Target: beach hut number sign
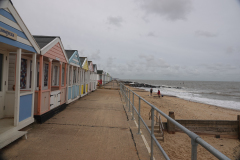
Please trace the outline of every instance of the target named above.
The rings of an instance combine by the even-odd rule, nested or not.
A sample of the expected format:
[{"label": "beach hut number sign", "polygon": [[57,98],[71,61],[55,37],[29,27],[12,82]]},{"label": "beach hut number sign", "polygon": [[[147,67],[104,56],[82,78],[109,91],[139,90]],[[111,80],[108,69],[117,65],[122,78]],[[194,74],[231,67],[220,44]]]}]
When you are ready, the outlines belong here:
[{"label": "beach hut number sign", "polygon": [[0,27],[0,35],[1,35],[14,40],[17,40],[17,34],[10,31],[4,28]]}]

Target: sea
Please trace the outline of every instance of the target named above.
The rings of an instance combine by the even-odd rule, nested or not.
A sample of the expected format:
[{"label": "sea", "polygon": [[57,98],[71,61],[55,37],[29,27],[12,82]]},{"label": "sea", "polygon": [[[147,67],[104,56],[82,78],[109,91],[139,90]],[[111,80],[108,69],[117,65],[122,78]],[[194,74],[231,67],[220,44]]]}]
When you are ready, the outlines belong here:
[{"label": "sea", "polygon": [[[165,95],[174,96],[190,101],[203,103],[212,105],[231,109],[240,110],[240,82],[236,82],[216,81],[183,81],[163,80],[126,80],[129,81],[150,84],[155,86],[159,86],[157,88],[153,88],[153,92],[157,92],[159,88],[161,94]],[[138,87],[147,91],[150,91],[150,88]]]}]

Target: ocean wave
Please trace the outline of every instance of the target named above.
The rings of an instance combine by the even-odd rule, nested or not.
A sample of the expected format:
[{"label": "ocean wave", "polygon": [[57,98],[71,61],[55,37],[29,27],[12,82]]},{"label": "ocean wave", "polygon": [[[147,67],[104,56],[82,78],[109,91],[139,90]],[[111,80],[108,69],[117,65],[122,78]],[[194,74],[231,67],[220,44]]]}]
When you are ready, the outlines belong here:
[{"label": "ocean wave", "polygon": [[227,96],[236,97],[240,98],[240,95],[236,94],[232,94],[231,92],[201,92],[201,94],[205,94],[214,95]]},{"label": "ocean wave", "polygon": [[[186,90],[181,90],[174,88],[162,88],[161,90],[160,88],[161,94],[171,96],[173,96],[190,101],[196,102],[213,105],[216,106],[226,108],[240,110],[240,102],[228,100],[213,99],[204,97],[202,97],[203,92],[190,92]],[[137,88],[143,89],[147,91],[151,90],[149,88],[139,87]],[[158,88],[153,88],[153,92],[157,92],[158,90]],[[206,93],[204,94],[215,93],[213,92],[208,92],[210,93]],[[220,91],[219,94],[221,94]]]}]

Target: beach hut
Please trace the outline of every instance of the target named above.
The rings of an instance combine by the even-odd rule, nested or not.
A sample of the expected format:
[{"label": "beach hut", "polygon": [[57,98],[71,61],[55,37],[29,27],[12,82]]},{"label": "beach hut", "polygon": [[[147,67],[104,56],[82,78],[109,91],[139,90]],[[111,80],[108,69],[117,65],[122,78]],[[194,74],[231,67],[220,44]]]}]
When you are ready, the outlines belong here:
[{"label": "beach hut", "polygon": [[106,84],[106,72],[104,70],[102,73],[102,79],[103,85]]},{"label": "beach hut", "polygon": [[97,70],[97,80],[99,85],[103,85],[103,70]]},{"label": "beach hut", "polygon": [[94,86],[93,90],[96,90],[98,88],[96,87],[98,82],[97,79],[97,64],[93,64],[93,71],[94,69],[93,74],[93,81],[94,85],[92,86]]},{"label": "beach hut", "polygon": [[81,82],[83,82],[79,84],[81,84],[81,97],[86,95],[88,92],[88,88],[90,79],[90,75],[88,71],[89,70],[88,65],[88,61],[87,57],[80,57],[80,59],[82,70],[81,69],[82,74],[81,75],[82,79]]},{"label": "beach hut", "polygon": [[33,36],[41,49],[41,54],[37,58],[38,63],[37,68],[37,84],[35,94],[35,103],[34,116],[36,120],[40,123],[42,123],[53,116],[54,114],[63,110],[66,106],[66,96],[67,88],[66,90],[67,84],[66,79],[68,63],[68,59],[62,44],[60,37],[54,36]]},{"label": "beach hut", "polygon": [[80,97],[80,89],[81,91],[80,82],[80,75],[81,70],[80,68],[81,64],[79,55],[77,50],[65,50],[66,53],[68,58],[69,63],[68,68],[68,78],[67,83],[68,81],[67,96],[68,94],[67,100],[67,104],[72,102],[73,101],[74,101]]},{"label": "beach hut", "polygon": [[23,21],[17,11],[10,0],[1,0],[0,3],[0,149],[5,146],[27,133],[24,131],[20,131],[21,129],[34,122],[33,114],[34,106],[35,76],[36,72],[36,56],[40,53],[40,49]]},{"label": "beach hut", "polygon": [[107,75],[107,82],[108,84],[111,80],[112,79],[110,74],[108,72]]},{"label": "beach hut", "polygon": [[89,92],[93,91],[94,85],[94,72],[93,65],[92,61],[88,61],[88,65],[89,69],[88,71],[90,76],[89,89],[89,91],[87,92]]}]

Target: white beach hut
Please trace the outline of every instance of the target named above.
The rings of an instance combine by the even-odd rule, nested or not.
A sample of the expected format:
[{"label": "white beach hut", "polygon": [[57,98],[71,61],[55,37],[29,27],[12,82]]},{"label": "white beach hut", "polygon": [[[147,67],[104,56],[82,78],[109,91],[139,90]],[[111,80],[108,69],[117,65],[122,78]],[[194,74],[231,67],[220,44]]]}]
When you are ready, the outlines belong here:
[{"label": "white beach hut", "polygon": [[27,133],[24,131],[18,131],[21,129],[34,122],[33,114],[34,112],[34,103],[35,85],[36,63],[36,56],[40,53],[40,49],[38,45],[35,41],[28,29],[13,5],[11,1],[7,0],[1,0],[0,3],[0,148],[1,148]]}]

